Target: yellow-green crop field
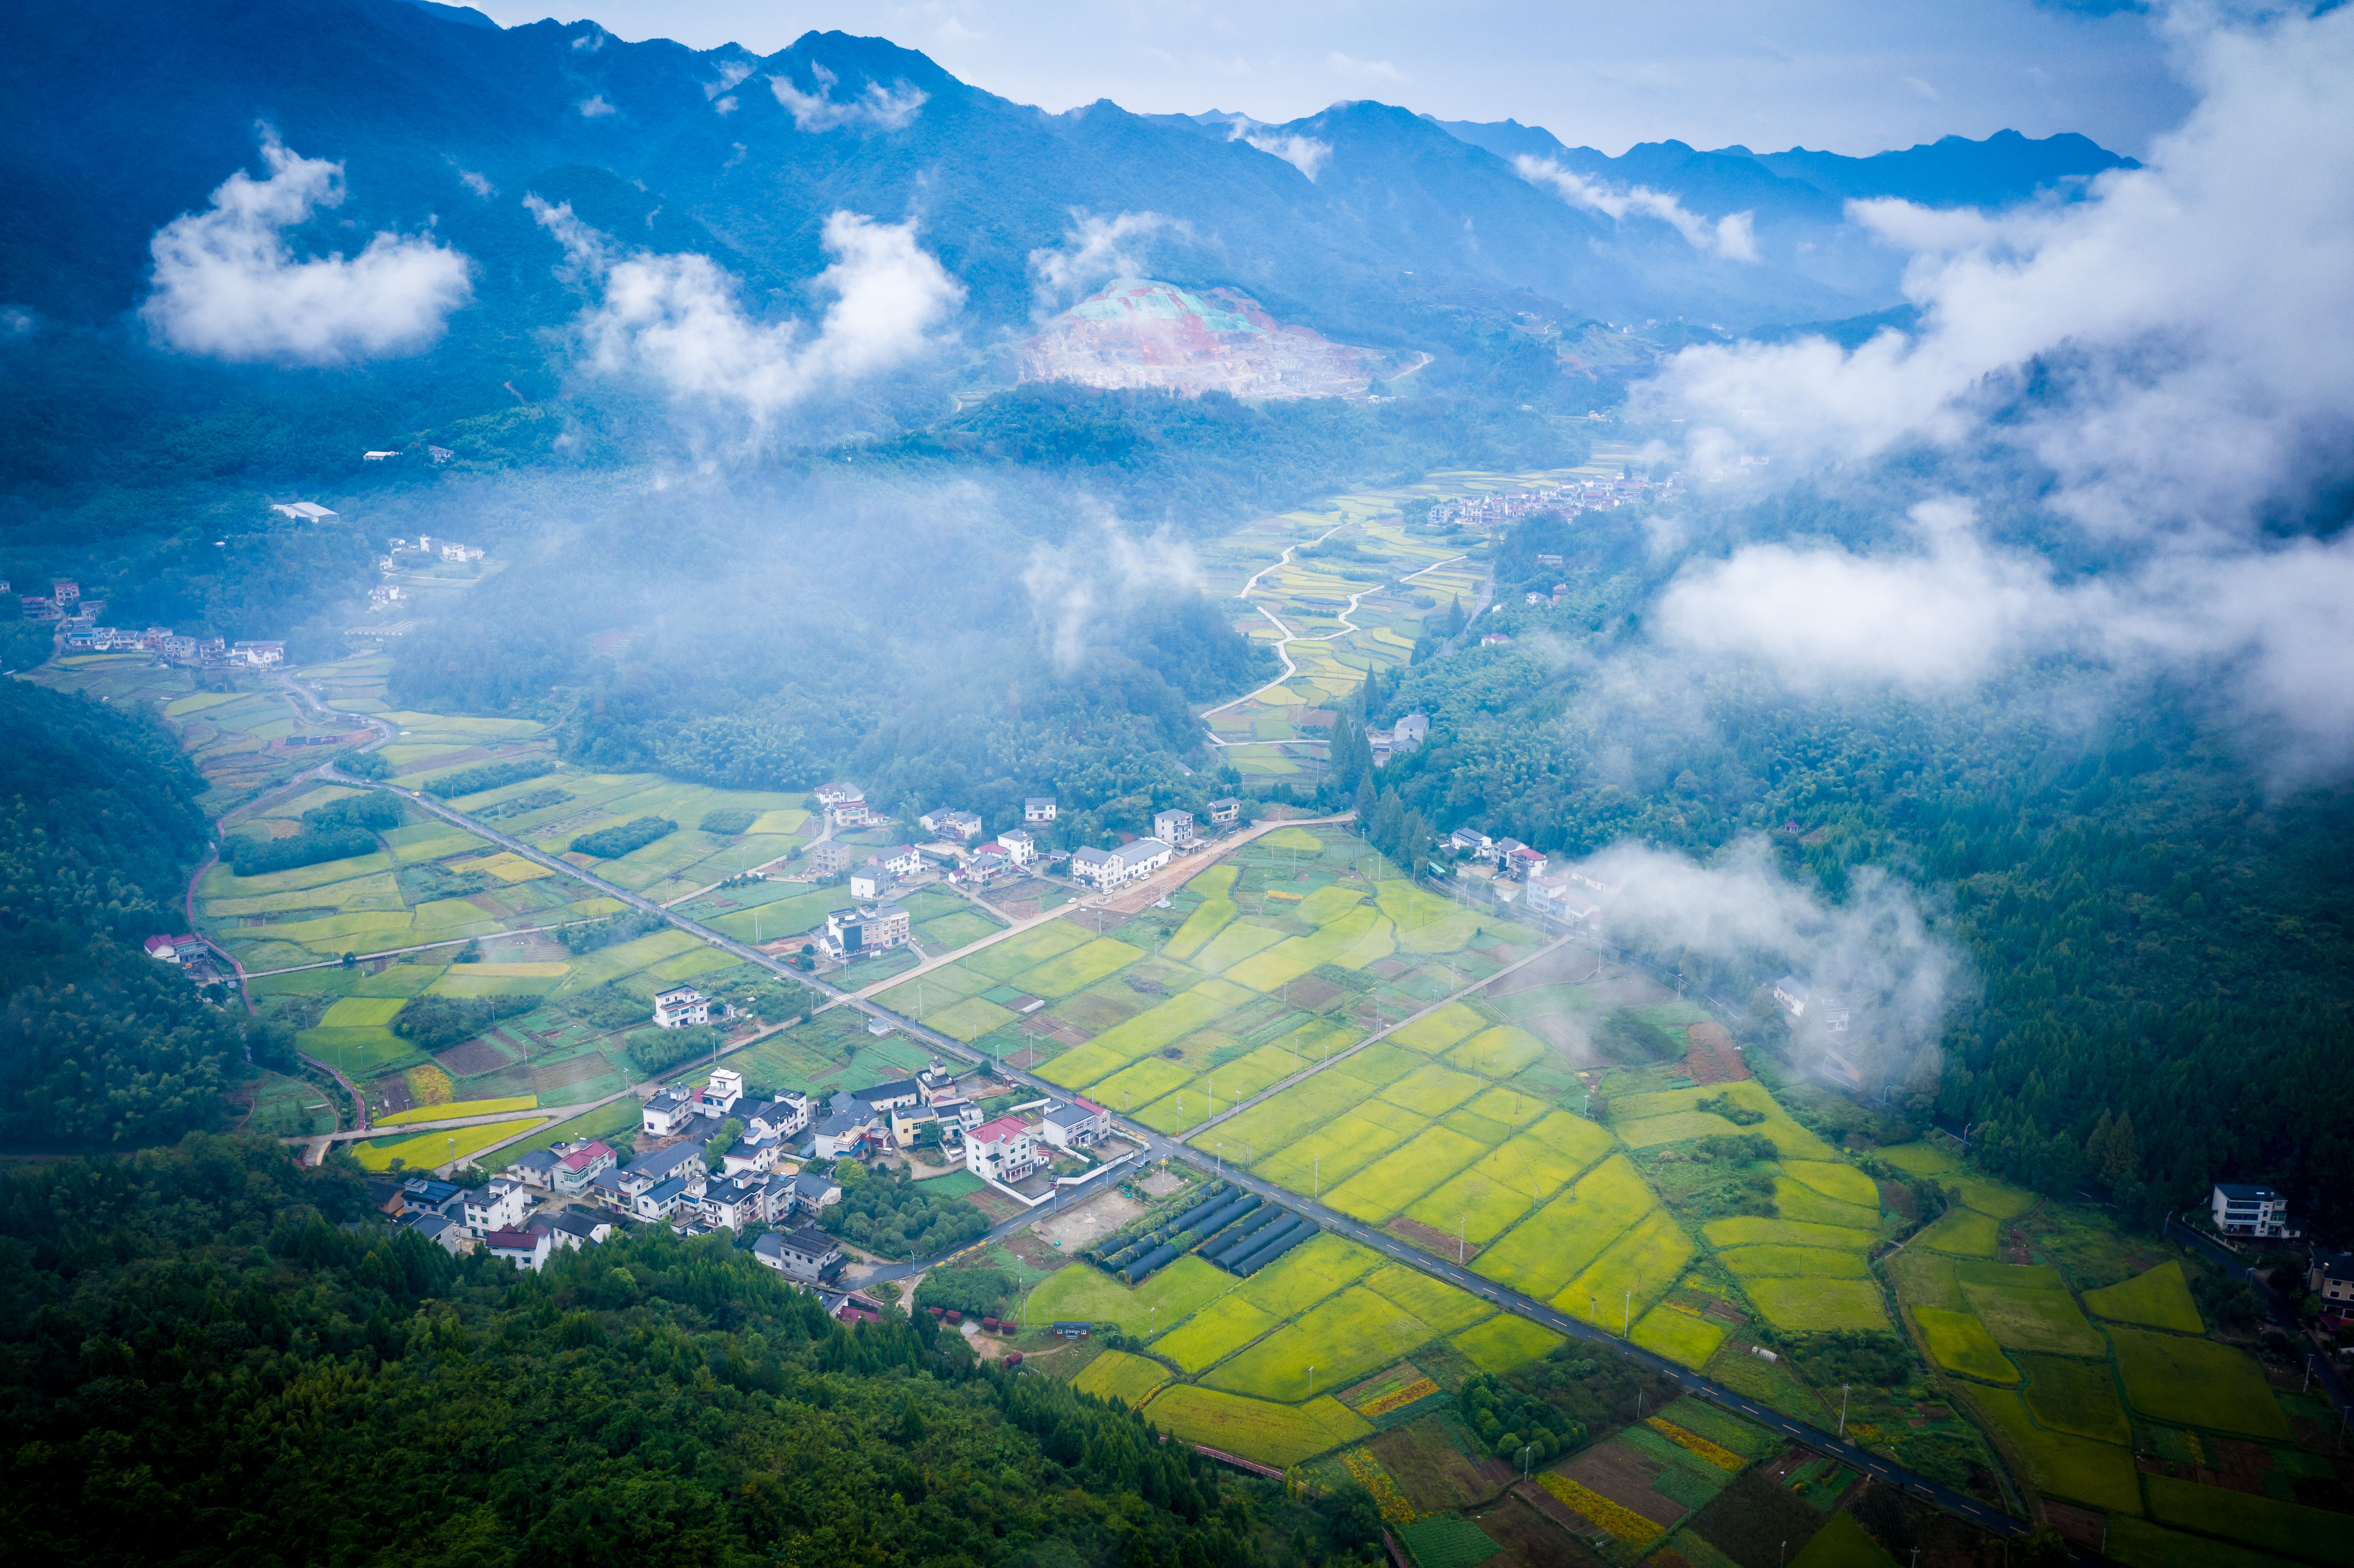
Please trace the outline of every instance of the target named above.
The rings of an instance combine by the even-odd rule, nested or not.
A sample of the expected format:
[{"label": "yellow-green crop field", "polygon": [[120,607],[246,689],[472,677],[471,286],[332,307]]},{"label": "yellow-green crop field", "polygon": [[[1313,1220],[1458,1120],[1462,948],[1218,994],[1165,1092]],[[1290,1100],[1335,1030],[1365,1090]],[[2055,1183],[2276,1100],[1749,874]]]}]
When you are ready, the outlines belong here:
[{"label": "yellow-green crop field", "polygon": [[2117,1285],[2084,1292],[2083,1304],[2094,1316],[2106,1320],[2145,1326],[2195,1335],[2204,1332],[2204,1323],[2191,1297],[2181,1263],[2169,1260]]},{"label": "yellow-green crop field", "polygon": [[1819,1277],[1861,1280],[1870,1277],[1870,1266],[1864,1255],[1856,1252],[1766,1243],[1730,1247],[1716,1253],[1716,1261],[1739,1280],[1753,1277]]},{"label": "yellow-green crop field", "polygon": [[1241,1284],[1237,1295],[1278,1319],[1292,1319],[1310,1306],[1360,1280],[1382,1260],[1374,1252],[1326,1232]]},{"label": "yellow-green crop field", "polygon": [[[1163,948],[1163,956],[1183,962],[1191,962],[1204,946],[1235,918],[1239,911],[1232,899],[1215,895],[1205,896]],[[1230,874],[1225,880],[1230,887],[1234,879]],[[1214,867],[1213,872],[1232,868]]]},{"label": "yellow-green crop field", "polygon": [[1552,1299],[1554,1308],[1573,1316],[1585,1314],[1591,1321],[1606,1327],[1608,1319],[1598,1316],[1602,1303],[1619,1301],[1621,1330],[1666,1295],[1694,1255],[1695,1245],[1666,1209],[1654,1209],[1611,1243],[1601,1255]]},{"label": "yellow-green crop field", "polygon": [[1377,1160],[1327,1194],[1323,1202],[1336,1210],[1372,1224],[1383,1224],[1439,1183],[1488,1152],[1486,1146],[1441,1127],[1426,1127],[1397,1149]]},{"label": "yellow-green crop field", "polygon": [[1729,1248],[1759,1244],[1866,1252],[1879,1240],[1875,1232],[1752,1216],[1737,1216],[1709,1222],[1702,1227],[1704,1236],[1713,1247]]},{"label": "yellow-green crop field", "polygon": [[1753,1277],[1742,1281],[1743,1290],[1771,1323],[1783,1330],[1888,1330],[1890,1326],[1878,1287],[1868,1279],[1776,1277]]},{"label": "yellow-green crop field", "polygon": [[1115,1323],[1123,1333],[1141,1338],[1157,1327],[1158,1318],[1178,1322],[1233,1287],[1234,1278],[1196,1256],[1182,1257],[1139,1286],[1129,1287],[1097,1268],[1080,1264],[1066,1265],[1040,1283],[1026,1298],[1023,1319],[1029,1322],[1081,1321]]},{"label": "yellow-green crop field", "polygon": [[1780,1162],[1783,1174],[1824,1197],[1846,1204],[1860,1207],[1876,1215],[1882,1202],[1877,1184],[1865,1173],[1844,1163],[1788,1160]]},{"label": "yellow-green crop field", "polygon": [[1142,1405],[1171,1376],[1167,1369],[1149,1358],[1109,1350],[1099,1352],[1072,1383],[1078,1391],[1118,1401],[1132,1408]]},{"label": "yellow-green crop field", "polygon": [[525,1118],[474,1127],[412,1134],[406,1137],[356,1140],[350,1146],[363,1168],[379,1171],[390,1169],[393,1160],[402,1160],[408,1167],[423,1169],[464,1160],[483,1150],[536,1127],[537,1118]]},{"label": "yellow-green crop field", "polygon": [[375,1125],[398,1126],[423,1121],[460,1118],[536,1108],[536,1096],[526,1095],[455,1102],[440,1105],[423,1105],[379,1118]]},{"label": "yellow-green crop field", "polygon": [[1564,1340],[1561,1334],[1513,1314],[1500,1313],[1452,1337],[1450,1343],[1483,1372],[1503,1375],[1543,1358]]},{"label": "yellow-green crop field", "polygon": [[1637,1346],[1695,1369],[1704,1366],[1723,1342],[1727,1333],[1723,1327],[1664,1303],[1651,1308],[1635,1326],[1629,1340]]},{"label": "yellow-green crop field", "polygon": [[1051,999],[1064,997],[1102,980],[1146,955],[1140,949],[1106,936],[1058,954],[1016,977],[1013,982],[1030,994]]},{"label": "yellow-green crop field", "polygon": [[1275,1403],[1199,1385],[1180,1383],[1164,1388],[1146,1407],[1146,1417],[1177,1438],[1284,1467],[1319,1453],[1361,1440],[1373,1432],[1371,1425],[1327,1394],[1299,1405]]},{"label": "yellow-green crop field", "polygon": [[1231,1292],[1214,1300],[1180,1325],[1163,1331],[1152,1344],[1153,1351],[1173,1361],[1188,1374],[1198,1374],[1276,1327],[1282,1319]]},{"label": "yellow-green crop field", "polygon": [[1584,1170],[1610,1148],[1609,1135],[1597,1126],[1561,1111],[1551,1112],[1527,1131],[1507,1140],[1409,1206],[1407,1217],[1442,1231],[1453,1221],[1472,1245],[1483,1247],[1522,1219],[1531,1209]]},{"label": "yellow-green crop field", "polygon": [[1511,1230],[1475,1260],[1474,1270],[1522,1293],[1542,1299],[1558,1293],[1656,1206],[1656,1199],[1625,1155],[1614,1155]]},{"label": "yellow-green crop field", "polygon": [[2120,1514],[2137,1515],[2143,1511],[2139,1480],[2130,1449],[2038,1426],[2020,1393],[2012,1389],[1969,1388],[1967,1396],[2000,1431],[2023,1458],[2039,1490]]},{"label": "yellow-green crop field", "polygon": [[1401,1357],[1437,1336],[1427,1323],[1361,1284],[1328,1298],[1212,1369],[1203,1380],[1210,1387],[1286,1403],[1299,1403],[1310,1397],[1310,1377],[1318,1389],[1338,1388]]},{"label": "yellow-green crop field", "polygon": [[2101,1356],[2105,1348],[2100,1333],[2085,1319],[2056,1272],[2047,1268],[1970,1261],[1956,1265],[1955,1275],[1970,1307],[1998,1343],[2008,1349],[2085,1356]]},{"label": "yellow-green crop field", "polygon": [[1974,1314],[1923,1306],[1912,1308],[1912,1316],[1933,1361],[1947,1371],[1998,1384],[2013,1384],[2021,1380],[2020,1372],[2004,1354],[2001,1348]]},{"label": "yellow-green crop field", "polygon": [[2288,1422],[2256,1361],[2244,1352],[2207,1340],[2119,1326],[2108,1330],[2126,1397],[2133,1408],[2158,1420],[2285,1441],[2292,1436]]},{"label": "yellow-green crop field", "polygon": [[1435,1056],[1482,1029],[1491,1027],[1488,1019],[1465,1002],[1457,1001],[1405,1024],[1386,1037],[1390,1042]]},{"label": "yellow-green crop field", "polygon": [[2017,1359],[2027,1378],[2021,1397],[2039,1425],[2120,1446],[2132,1442],[2131,1426],[2120,1395],[2114,1369],[2108,1360],[2022,1354]]},{"label": "yellow-green crop field", "polygon": [[1921,1233],[1917,1243],[1933,1250],[1964,1257],[1993,1258],[1999,1245],[1999,1223],[1990,1216],[1956,1206]]},{"label": "yellow-green crop field", "polygon": [[959,961],[960,965],[990,978],[992,983],[1009,983],[1016,976],[1053,958],[1093,940],[1091,934],[1069,919],[1055,918],[1008,938]]}]

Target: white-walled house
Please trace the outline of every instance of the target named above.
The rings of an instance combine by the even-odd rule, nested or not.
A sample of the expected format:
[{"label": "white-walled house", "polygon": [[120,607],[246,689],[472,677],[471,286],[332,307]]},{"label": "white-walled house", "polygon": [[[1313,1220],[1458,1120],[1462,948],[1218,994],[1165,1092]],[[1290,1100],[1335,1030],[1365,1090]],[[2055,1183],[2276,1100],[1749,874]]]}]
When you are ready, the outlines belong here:
[{"label": "white-walled house", "polygon": [[1011,829],[998,835],[996,842],[1014,865],[1026,868],[1035,863],[1039,854],[1039,848],[1034,836],[1025,830]]},{"label": "white-walled house", "polygon": [[652,1022],[659,1027],[668,1030],[709,1022],[712,1002],[694,987],[680,985],[658,993],[653,999]]},{"label": "white-walled house", "polygon": [[1045,1141],[1066,1151],[1083,1150],[1103,1140],[1110,1132],[1110,1116],[1107,1108],[1076,1097],[1069,1103],[1051,1103],[1042,1117],[1039,1134]]},{"label": "white-walled house", "polygon": [[1117,888],[1167,865],[1173,853],[1170,845],[1156,838],[1142,838],[1113,851],[1085,849],[1073,852],[1070,868],[1072,876],[1103,890]]},{"label": "white-walled house", "polygon": [[1198,841],[1197,823],[1193,812],[1171,810],[1156,813],[1153,819],[1153,837],[1177,850],[1191,849]]},{"label": "white-walled house", "polygon": [[2304,1233],[2290,1225],[2288,1202],[2285,1195],[2267,1186],[2221,1182],[2213,1187],[2211,1196],[2211,1211],[2215,1229],[2223,1235],[2278,1239],[2296,1238]]},{"label": "white-walled house", "polygon": [[1057,814],[1057,803],[1055,798],[1025,798],[1023,818],[1025,824],[1034,825],[1055,821]]},{"label": "white-walled house", "polygon": [[969,1130],[964,1136],[968,1169],[987,1179],[1008,1184],[1031,1174],[1044,1160],[1031,1128],[1018,1117],[1003,1116]]}]

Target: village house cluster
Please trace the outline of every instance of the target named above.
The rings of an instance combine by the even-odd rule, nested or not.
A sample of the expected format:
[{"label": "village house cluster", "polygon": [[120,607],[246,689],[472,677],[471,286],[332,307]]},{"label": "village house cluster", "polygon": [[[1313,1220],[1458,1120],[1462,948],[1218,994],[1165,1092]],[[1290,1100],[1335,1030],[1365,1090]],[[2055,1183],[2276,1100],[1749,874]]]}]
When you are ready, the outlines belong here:
[{"label": "village house cluster", "polygon": [[1610,510],[1622,505],[1672,498],[1678,492],[1676,478],[1672,475],[1656,486],[1647,478],[1627,477],[1568,483],[1553,489],[1441,501],[1433,506],[1428,518],[1434,525],[1459,525],[1484,528],[1543,513],[1575,514],[1582,510]]}]

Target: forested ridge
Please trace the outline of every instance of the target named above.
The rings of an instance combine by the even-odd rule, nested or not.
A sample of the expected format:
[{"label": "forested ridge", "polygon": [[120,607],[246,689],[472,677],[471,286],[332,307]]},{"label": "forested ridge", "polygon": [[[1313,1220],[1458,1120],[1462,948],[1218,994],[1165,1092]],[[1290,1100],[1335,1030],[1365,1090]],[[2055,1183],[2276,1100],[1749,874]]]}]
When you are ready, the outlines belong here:
[{"label": "forested ridge", "polygon": [[138,947],[146,936],[185,928],[180,893],[210,833],[196,800],[204,785],[165,730],[146,718],[16,680],[0,682],[0,1139],[37,1147],[130,1146],[167,1140],[217,1119],[219,1090],[242,1076],[249,1043],[282,1048],[283,1041],[198,999],[177,968],[149,959]]},{"label": "forested ridge", "polygon": [[0,1408],[12,1482],[0,1507],[16,1549],[49,1561],[442,1565],[789,1563],[1230,1565],[1370,1561],[1379,1527],[1370,1499],[1286,1499],[1280,1488],[1221,1472],[1127,1411],[986,1362],[927,1317],[849,1328],[719,1235],[684,1243],[665,1231],[559,1255],[538,1275],[477,1253],[462,1262],[419,1237],[377,1227],[355,1165],[303,1172],[273,1143],[197,1135],[172,1149],[10,1172],[0,1188]]},{"label": "forested ridge", "polygon": [[[1882,1064],[1916,1115],[1970,1124],[1990,1169],[2050,1192],[2096,1183],[2141,1221],[2198,1201],[2213,1180],[2274,1181],[2328,1225],[2354,1224],[2354,1150],[2337,1112],[2354,1093],[2354,795],[2341,786],[2280,787],[2257,773],[2218,715],[2180,690],[2064,666],[2020,669],[1974,696],[1790,693],[1765,673],[1675,662],[1643,642],[1639,617],[1681,557],[1652,550],[1640,516],[1610,514],[1520,524],[1498,553],[1496,623],[1519,640],[1496,648],[1466,647],[1404,672],[1368,694],[1376,725],[1417,709],[1432,716],[1431,743],[1382,770],[1380,806],[1395,835],[1413,815],[1436,834],[1469,823],[1572,857],[1628,839],[1706,856],[1747,835],[1766,835],[1785,872],[1839,898],[1859,866],[1890,869],[1922,890],[1940,933],[1967,953],[1976,977],[1946,1022],[1941,1075]],[[1744,997],[1771,974],[1713,974],[1701,954],[1668,954],[1702,982]],[[1560,606],[1522,607],[1519,588],[1568,586]],[[2094,721],[2080,693],[2097,680],[2105,687]]]}]

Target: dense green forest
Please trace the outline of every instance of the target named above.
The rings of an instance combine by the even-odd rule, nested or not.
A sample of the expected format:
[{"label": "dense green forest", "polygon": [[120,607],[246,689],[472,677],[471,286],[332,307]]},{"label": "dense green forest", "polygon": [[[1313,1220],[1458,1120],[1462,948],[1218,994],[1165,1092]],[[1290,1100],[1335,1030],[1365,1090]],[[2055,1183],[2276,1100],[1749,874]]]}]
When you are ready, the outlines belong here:
[{"label": "dense green forest", "polygon": [[290,1063],[286,1033],[205,1003],[176,968],[148,959],[139,947],[147,936],[186,928],[180,895],[210,832],[196,800],[203,784],[165,730],[150,719],[17,681],[0,681],[0,1139],[37,1147],[133,1146],[168,1140],[218,1118],[218,1091],[246,1075],[248,1057]]},{"label": "dense green forest", "polygon": [[9,1172],[0,1195],[0,1417],[13,1480],[0,1511],[16,1549],[48,1561],[440,1565],[819,1563],[1056,1565],[1110,1562],[1182,1568],[1370,1562],[1378,1552],[1379,1517],[1362,1491],[1313,1499],[1218,1470],[1181,1445],[1162,1446],[1144,1420],[1044,1377],[1006,1372],[923,1317],[848,1329],[720,1235],[685,1243],[664,1232],[559,1255],[536,1276],[479,1253],[461,1262],[418,1237],[377,1230],[357,1169],[343,1160],[306,1173],[273,1143],[195,1135],[171,1150]]},{"label": "dense green forest", "polygon": [[[1186,526],[1284,508],[1309,495],[1355,483],[1408,483],[1441,467],[1513,469],[1576,466],[1591,449],[1582,429],[1516,404],[1466,397],[1427,397],[1367,404],[1327,397],[1248,404],[1219,391],[1194,396],[1150,390],[1106,390],[1060,383],[1033,384],[1002,392],[934,425],[842,454],[922,476],[1029,471],[1066,477],[1089,489],[1130,522]],[[1548,363],[1547,379],[1559,381],[1559,370]]]},{"label": "dense green forest", "polygon": [[[1496,612],[1477,623],[1513,633],[1511,645],[1461,648],[1380,683],[1365,694],[1374,724],[1418,708],[1433,719],[1431,744],[1381,770],[1379,792],[1345,767],[1328,789],[1341,801],[1363,795],[1392,854],[1428,853],[1428,836],[1469,824],[1573,857],[1628,839],[1708,857],[1743,837],[1764,835],[1785,873],[1839,899],[1862,866],[1890,870],[1920,889],[1939,934],[1967,954],[1977,979],[1952,1011],[1942,1042],[1942,1075],[1862,1051],[1868,1084],[1972,1134],[1992,1170],[2052,1192],[2094,1183],[2142,1222],[2199,1200],[2212,1180],[2272,1180],[2331,1226],[2354,1223],[2354,1146],[2335,1113],[2354,1090],[2354,790],[2270,786],[2196,694],[2064,665],[2018,669],[1983,693],[1943,699],[1857,693],[1791,694],[1760,673],[1680,662],[1643,643],[1639,616],[1682,556],[1655,551],[1639,514],[1617,513],[1519,524],[1498,553]],[[1659,955],[1720,993],[1744,1001],[1771,973],[1719,973],[1697,952]],[[1570,586],[1560,606],[1522,607],[1519,588]],[[2105,693],[2096,722],[2077,718],[2095,681]],[[1838,523],[1842,504],[1820,497],[1815,516]]]}]

